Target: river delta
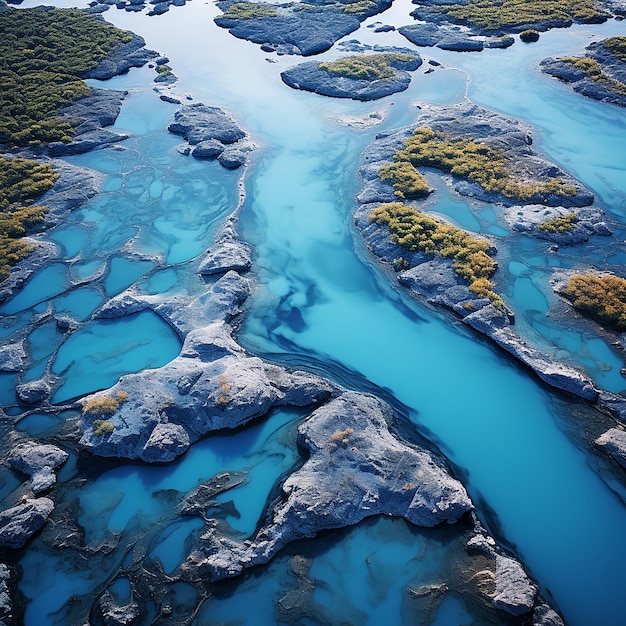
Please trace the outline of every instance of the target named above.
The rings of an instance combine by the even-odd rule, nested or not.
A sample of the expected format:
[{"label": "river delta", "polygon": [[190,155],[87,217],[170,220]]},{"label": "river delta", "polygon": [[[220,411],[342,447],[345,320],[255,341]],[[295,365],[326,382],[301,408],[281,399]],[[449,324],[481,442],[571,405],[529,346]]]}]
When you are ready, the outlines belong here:
[{"label": "river delta", "polygon": [[[94,149],[50,148],[60,181],[40,202],[51,206],[45,230],[34,237],[40,247],[0,287],[0,390],[4,464],[0,469],[0,619],[10,624],[465,624],[621,625],[625,607],[624,336],[581,316],[556,291],[571,273],[591,269],[623,275],[626,207],[626,109],[542,72],[548,58],[581,57],[601,40],[625,35],[624,21],[613,19],[542,31],[537,42],[524,44],[514,28],[507,39],[438,22],[417,28],[408,0],[364,4],[354,15],[304,8],[326,27],[305,38],[299,27],[258,23],[253,34],[221,16],[233,3],[114,4],[102,14],[108,21],[143,38],[150,53],[120,75],[87,81],[91,87],[126,91],[114,123],[74,141],[94,141]],[[372,207],[397,200],[393,187],[376,176],[416,127],[461,121],[486,141],[520,141],[515,163],[534,175],[559,176],[576,191],[527,205],[480,190],[432,167],[422,170],[430,192],[410,205],[488,241],[498,267],[491,279],[504,309],[470,291],[445,260],[406,252],[369,218]],[[409,66],[392,90],[350,100],[350,81],[330,80],[321,95],[298,81],[319,74],[319,65],[356,52],[399,55]],[[545,219],[570,215],[577,214],[576,237],[542,236],[536,226]]]}]

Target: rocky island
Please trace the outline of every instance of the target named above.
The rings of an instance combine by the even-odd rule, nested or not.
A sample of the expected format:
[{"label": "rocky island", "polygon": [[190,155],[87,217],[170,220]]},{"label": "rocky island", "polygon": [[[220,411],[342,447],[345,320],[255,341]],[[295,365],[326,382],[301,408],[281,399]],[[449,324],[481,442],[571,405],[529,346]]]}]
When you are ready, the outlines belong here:
[{"label": "rocky island", "polygon": [[578,93],[597,100],[622,106],[626,106],[626,37],[615,37],[598,42],[594,42],[587,47],[585,56],[579,57],[546,58],[541,62],[540,66],[543,71],[568,84]]},{"label": "rocky island", "polygon": [[[81,25],[95,38],[106,32],[98,57],[72,69],[67,90],[41,119],[25,120],[19,130],[6,114],[10,97],[2,101],[0,178],[4,255],[0,269],[7,277],[0,286],[3,340],[0,350],[2,449],[2,510],[0,520],[0,622],[33,624],[33,611],[71,623],[118,624],[222,620],[218,603],[253,583],[272,604],[272,619],[285,624],[325,618],[318,592],[330,593],[311,555],[370,524],[395,522],[394,529],[445,547],[433,561],[411,545],[411,559],[427,572],[402,587],[402,615],[426,624],[461,606],[464,621],[557,626],[564,621],[528,574],[516,547],[498,539],[499,523],[477,488],[472,499],[468,474],[445,459],[448,448],[385,390],[349,371],[343,378],[352,388],[326,377],[325,367],[293,366],[275,355],[257,356],[241,339],[243,321],[265,268],[240,234],[246,191],[259,192],[249,181],[259,146],[228,111],[198,102],[184,105],[174,88],[160,98],[179,107],[170,117],[165,139],[150,146],[154,177],[145,175],[136,153],[126,147],[131,134],[111,130],[128,93],[86,87],[82,78],[108,79],[152,61],[159,81],[171,87],[175,80],[167,59],[145,49],[143,38],[110,27],[87,13],[28,8],[40,29],[64,20]],[[515,312],[500,292],[504,239],[466,231],[429,213],[443,183],[454,194],[495,207],[511,238],[525,238],[560,250],[611,235],[617,225],[597,206],[591,190],[536,150],[531,126],[471,104],[420,107],[417,121],[408,127],[380,132],[363,156],[355,223],[370,251],[413,293],[450,311],[525,364],[550,386],[602,407],[625,422],[624,397],[604,391],[575,368],[544,355],[515,330]],[[322,51],[391,4],[360,1],[278,5],[224,1],[215,23],[271,53],[310,55]],[[223,180],[233,188],[216,220],[208,249],[186,256],[173,254],[176,225],[153,213],[155,239],[142,239],[139,228],[123,235],[107,260],[84,258],[81,248],[108,207],[92,201],[130,182],[127,199],[150,212],[155,198],[167,198],[171,215],[182,215],[179,234],[189,248],[195,245],[191,208],[198,204],[183,193],[184,176],[168,183],[164,172],[169,162],[201,172],[192,182],[195,192]],[[281,73],[282,82],[297,89],[365,102],[410,88],[410,72],[421,66],[420,54],[405,48],[372,47],[366,54],[302,64]],[[139,319],[155,321],[177,347],[165,364],[149,363],[79,394],[63,390],[76,358],[63,367],[53,365],[60,351],[82,333],[90,335],[98,368],[105,369],[118,355],[94,333]],[[492,29],[469,31],[454,26],[441,49],[467,50],[509,46],[513,39]],[[18,300],[31,281],[63,267],[64,291],[45,291],[28,306]],[[626,447],[623,427],[618,421],[595,442],[623,467]],[[555,272],[554,289],[583,314],[586,308],[570,284],[575,272]],[[32,589],[47,568],[59,572],[58,601]],[[95,151],[107,164],[109,175],[64,160]],[[371,546],[363,567],[378,587],[377,552],[385,547]],[[138,280],[112,280],[116,262],[130,275],[136,266],[147,268]],[[97,299],[86,310],[62,308],[76,294]],[[122,175],[109,164],[125,152],[134,165]],[[600,21],[606,12],[572,13],[574,20]],[[186,2],[152,2],[152,16]],[[604,275],[600,288],[620,292],[622,283]],[[277,571],[280,579],[270,594],[261,585]],[[0,19],[8,28],[15,11],[0,6]],[[132,1],[117,7],[138,13],[146,3]],[[320,296],[312,282],[302,311]],[[151,247],[160,236],[166,243],[159,252]],[[103,1],[90,9],[96,13],[112,4]],[[346,561],[339,576],[353,576]],[[217,192],[206,204],[223,201]],[[141,347],[143,336],[127,340]],[[54,227],[69,227],[61,238]],[[175,147],[172,134],[186,141]],[[283,286],[272,285],[286,299]]]},{"label": "rocky island", "polygon": [[365,101],[378,99],[407,89],[411,79],[409,72],[416,70],[421,66],[422,61],[419,55],[408,49],[389,49],[383,48],[373,54],[345,57],[329,62],[311,62],[298,65],[281,73],[282,80],[290,87],[332,97],[349,98]]}]

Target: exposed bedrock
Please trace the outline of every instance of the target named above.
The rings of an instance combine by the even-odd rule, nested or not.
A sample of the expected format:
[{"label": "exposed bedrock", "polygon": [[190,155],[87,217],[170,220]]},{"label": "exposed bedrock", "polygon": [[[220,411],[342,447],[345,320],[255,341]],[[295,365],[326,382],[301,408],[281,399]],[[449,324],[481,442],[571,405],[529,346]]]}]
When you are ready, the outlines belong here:
[{"label": "exposed bedrock", "polygon": [[245,164],[247,159],[246,155],[253,147],[245,132],[219,107],[208,106],[201,103],[195,103],[191,105],[183,105],[174,115],[174,121],[167,127],[172,134],[181,135],[189,144],[182,147],[181,153],[190,154],[197,159],[217,159],[222,166],[228,169],[236,169]]},{"label": "exposed bedrock", "polygon": [[27,499],[13,507],[0,513],[0,547],[6,547],[16,549],[20,548],[43,526],[54,507],[53,501],[45,497],[33,499]]},{"label": "exposed bedrock", "polygon": [[95,410],[83,412],[81,443],[95,454],[133,459],[138,458],[148,462],[166,462],[185,452],[192,442],[212,431],[237,428],[258,417],[265,415],[272,407],[282,405],[305,406],[325,400],[331,394],[332,386],[318,377],[302,372],[291,372],[247,354],[232,337],[233,328],[229,323],[249,294],[249,282],[234,271],[229,271],[212,285],[206,294],[185,305],[175,302],[160,303],[157,299],[134,297],[127,294],[111,301],[100,316],[115,317],[150,308],[169,322],[184,338],[180,355],[162,368],[122,377],[116,385],[107,391],[86,398],[85,407],[98,398],[108,397],[116,398],[121,391],[127,397],[115,410],[104,415]]},{"label": "exposed bedrock", "polygon": [[58,447],[50,444],[37,444],[33,442],[28,442],[18,445],[12,449],[7,462],[9,466],[29,476],[31,480],[30,487],[33,493],[38,493],[49,489],[56,481],[55,470],[66,462],[69,455]]},{"label": "exposed bedrock", "polygon": [[[489,299],[478,297],[469,290],[468,283],[455,273],[451,260],[417,251],[413,253],[391,240],[388,227],[371,222],[370,211],[381,203],[397,201],[393,187],[378,177],[380,167],[393,161],[393,154],[401,149],[415,127],[428,127],[457,136],[468,137],[504,151],[508,157],[513,177],[525,181],[541,181],[560,178],[575,192],[567,195],[548,194],[541,198],[541,205],[552,217],[572,212],[581,216],[579,221],[585,234],[605,234],[604,214],[598,209],[586,208],[593,200],[593,194],[568,174],[533,150],[531,128],[520,122],[470,104],[445,107],[423,107],[416,123],[410,127],[380,134],[364,153],[360,170],[364,185],[357,198],[361,205],[354,214],[354,221],[368,248],[381,260],[393,267],[395,259],[403,258],[408,268],[397,273],[398,280],[413,292],[437,305],[453,310],[470,326],[492,339],[504,349],[531,368],[548,384],[589,400],[597,400],[598,392],[591,380],[576,370],[546,357],[539,351],[527,345],[510,324],[514,314],[505,308],[494,306]],[[486,191],[478,184],[441,172],[442,179],[460,194],[500,205],[504,214],[524,225],[525,229],[534,229],[539,219],[535,214],[540,211],[536,198],[532,197],[523,202],[518,198],[506,198],[500,193]],[[583,231],[573,230],[568,238],[560,237],[559,244],[573,243],[579,239]]]},{"label": "exposed bedrock", "polygon": [[[323,52],[331,48],[334,43],[346,35],[358,29],[363,20],[392,6],[390,0],[375,0],[360,11],[349,13],[332,6],[315,6],[310,4],[305,6],[299,3],[286,3],[278,5],[259,3],[261,8],[272,7],[267,16],[259,17],[250,16],[242,17],[231,17],[224,15],[216,17],[214,21],[218,26],[228,29],[233,36],[262,45],[265,51],[276,51],[283,54],[297,54],[307,56]],[[217,2],[220,9],[225,12],[236,2],[230,1]]]},{"label": "exposed bedrock", "polygon": [[139,35],[133,34],[132,40],[126,43],[118,44],[105,59],[101,60],[95,68],[86,72],[82,77],[105,80],[124,73],[133,67],[141,67],[150,60],[158,56],[157,52],[145,48],[145,40]]},{"label": "exposed bedrock", "polygon": [[585,49],[585,55],[581,58],[547,58],[540,62],[540,67],[543,71],[568,84],[577,92],[583,95],[597,100],[622,106],[626,106],[626,94],[623,87],[626,82],[626,61],[604,46],[604,41],[590,43]]},{"label": "exposed bedrock", "polygon": [[626,469],[626,431],[622,430],[623,429],[612,428],[600,436],[595,443],[601,447],[617,461],[620,465]]},{"label": "exposed bedrock", "polygon": [[379,79],[355,78],[334,73],[314,61],[297,65],[281,73],[282,80],[289,86],[293,88],[312,92],[331,97],[344,98],[366,101],[378,99],[407,89],[411,80],[410,72],[419,68],[422,63],[421,57],[413,51],[405,48],[378,48],[375,54],[386,53],[393,55],[401,54],[406,56],[400,60],[390,58],[389,67],[393,69],[394,74],[391,78]]},{"label": "exposed bedrock", "polygon": [[285,544],[298,538],[315,536],[319,531],[352,525],[369,516],[384,514],[403,517],[413,524],[431,527],[444,522],[454,523],[473,507],[463,486],[424,450],[401,441],[391,434],[387,422],[392,416],[391,408],[375,397],[355,392],[347,392],[314,411],[299,428],[298,444],[310,454],[303,466],[287,478],[282,488],[283,500],[275,505],[266,524],[253,539],[242,544],[220,535],[216,526],[203,534],[198,551],[191,555],[186,566],[195,575],[206,575],[214,580],[237,575],[246,567],[269,561]]}]

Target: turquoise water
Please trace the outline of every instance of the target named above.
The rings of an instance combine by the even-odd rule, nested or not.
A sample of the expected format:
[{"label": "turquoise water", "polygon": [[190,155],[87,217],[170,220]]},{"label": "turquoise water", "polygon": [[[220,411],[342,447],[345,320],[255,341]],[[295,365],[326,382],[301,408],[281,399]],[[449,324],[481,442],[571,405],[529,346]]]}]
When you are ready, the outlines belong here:
[{"label": "turquoise water", "polygon": [[[587,31],[611,33],[615,24],[543,35],[539,44],[470,55],[424,50],[448,66],[428,75],[418,74],[410,90],[377,103],[338,102],[286,89],[277,74],[294,59],[268,63],[259,48],[210,25],[214,6],[193,3],[155,19],[110,10],[107,17],[146,36],[148,45],[166,53],[180,78],[178,89],[208,103],[226,106],[262,147],[247,182],[248,199],[242,218],[243,235],[254,245],[258,285],[242,331],[242,341],[255,350],[344,368],[383,388],[408,407],[411,419],[457,466],[486,524],[516,553],[571,625],[621,625],[626,605],[623,589],[626,515],[622,502],[590,466],[588,457],[555,425],[574,408],[550,395],[530,374],[444,317],[412,301],[375,268],[350,227],[358,156],[377,131],[410,123],[418,112],[413,103],[441,103],[469,98],[534,123],[536,144],[598,192],[598,204],[620,218],[624,209],[624,170],[619,165],[626,139],[623,111],[588,101],[535,72],[534,63],[549,52],[576,53],[585,46]],[[174,110],[144,87],[148,69],[112,81],[113,86],[132,88],[116,127],[136,134],[118,147],[69,159],[109,174],[103,193],[49,234],[73,265],[56,264],[33,278],[20,294],[0,307],[2,314],[17,313],[15,326],[29,324],[32,306],[42,313],[51,301],[55,308],[86,320],[105,292],[109,296],[132,284],[148,294],[201,289],[184,265],[208,247],[220,221],[237,203],[236,173],[176,154],[178,139],[162,131]],[[19,584],[28,601],[26,624],[69,623],[70,597],[92,598],[114,578],[125,550],[136,542],[169,573],[187,556],[199,527],[196,520],[178,521],[171,505],[199,483],[226,469],[247,472],[246,482],[220,496],[211,513],[244,537],[254,533],[267,498],[281,476],[296,463],[294,413],[276,412],[271,418],[232,435],[213,437],[194,445],[182,459],[162,467],[126,464],[62,494],[78,501],[86,545],[119,539],[108,566],[88,568],[65,555],[49,554],[37,539],[20,562],[28,573]],[[313,549],[311,576],[320,581],[313,600],[320,614],[359,620],[381,623],[401,623],[403,589],[414,581],[434,583],[444,550],[430,545],[418,563],[413,558],[427,543],[420,531],[400,531],[399,522],[380,521],[359,526],[332,545]],[[92,321],[62,341],[51,324],[41,327],[40,367],[60,344],[50,366],[63,380],[53,400],[59,403],[114,384],[122,374],[162,365],[178,354],[180,342],[163,320],[148,312],[113,321]],[[547,344],[579,362],[608,387],[619,390],[619,360],[598,338],[556,328],[544,314],[551,299],[545,291],[550,266],[571,266],[578,251],[551,260],[535,241],[510,251],[502,267],[512,270],[502,281],[526,321]],[[275,624],[275,602],[295,583],[282,559],[234,583],[231,591],[204,604],[196,623],[233,620],[257,624]],[[478,211],[449,193],[434,209],[470,229],[502,236],[506,231],[493,208]],[[462,598],[450,595],[435,614],[435,624],[457,626],[472,617]],[[340,121],[345,115],[366,117],[375,110],[388,116],[380,127],[355,131]],[[52,417],[33,414],[19,427],[35,436],[57,428]],[[0,374],[0,401],[14,405],[15,375]],[[70,279],[95,282],[64,294]],[[408,13],[410,2],[395,3],[389,14]],[[407,44],[396,32],[377,42]],[[193,602],[193,593],[180,588],[181,603]],[[127,586],[121,581],[113,590],[127,598]],[[103,278],[96,278],[101,262],[107,269]],[[59,572],[51,585],[49,571]],[[375,36],[362,28],[363,39]]]},{"label": "turquoise water", "polygon": [[60,403],[113,385],[124,374],[162,366],[180,353],[181,342],[175,332],[160,318],[149,310],[113,321],[99,320],[90,322],[76,332],[62,345],[52,363],[52,371],[65,379],[64,384],[54,393],[53,402]]}]

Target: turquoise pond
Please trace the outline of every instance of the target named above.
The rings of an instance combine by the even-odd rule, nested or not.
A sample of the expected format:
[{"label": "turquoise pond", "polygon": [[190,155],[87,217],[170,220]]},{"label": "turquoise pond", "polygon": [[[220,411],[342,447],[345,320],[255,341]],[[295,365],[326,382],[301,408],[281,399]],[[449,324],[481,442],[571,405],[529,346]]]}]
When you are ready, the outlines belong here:
[{"label": "turquoise pond", "polygon": [[[428,210],[474,232],[492,235],[500,251],[498,289],[515,310],[518,327],[530,344],[587,372],[601,387],[618,393],[626,389],[623,354],[593,331],[566,329],[549,314],[556,301],[548,282],[553,270],[606,262],[623,265],[626,211],[625,110],[586,99],[538,72],[536,64],[547,55],[580,53],[590,39],[624,33],[623,21],[544,33],[537,44],[468,55],[423,48],[420,53],[443,64],[430,75],[419,69],[408,91],[371,103],[334,100],[286,88],[278,74],[300,59],[263,53],[257,46],[234,38],[211,22],[219,10],[211,4],[191,3],[156,18],[110,9],[104,17],[145,37],[148,46],[166,55],[179,79],[175,92],[227,109],[258,145],[244,182],[247,194],[240,221],[243,237],[254,246],[255,291],[248,303],[239,338],[246,348],[270,359],[310,368],[361,389],[377,389],[400,404],[420,433],[448,458],[476,505],[479,519],[523,564],[570,626],[622,626],[625,613],[626,512],[621,485],[574,433],[581,406],[549,391],[528,372],[448,316],[409,298],[366,252],[352,226],[360,154],[378,132],[414,122],[420,105],[472,101],[530,123],[536,147],[588,185],[617,224],[615,237],[549,254],[546,242],[517,238],[506,247],[508,230],[495,207],[463,199],[437,182]],[[28,354],[23,375],[0,373],[0,401],[13,416],[26,409],[18,404],[14,385],[52,373],[59,381],[52,401],[59,406],[114,384],[122,375],[162,366],[180,354],[181,338],[157,314],[146,311],[112,321],[91,316],[106,302],[129,287],[156,297],[193,296],[205,287],[190,263],[209,247],[220,223],[237,206],[239,173],[178,154],[179,139],[164,130],[177,107],[160,101],[151,88],[155,70],[145,67],[106,82],[106,86],[130,91],[114,128],[133,134],[114,148],[67,159],[104,173],[103,191],[44,237],[58,246],[59,260],[33,276],[18,294],[0,305],[0,337],[8,343],[23,339]],[[208,512],[242,539],[253,535],[279,482],[301,462],[295,443],[302,411],[277,411],[237,433],[215,435],[193,445],[182,458],[157,468],[138,464],[86,468],[78,461],[64,469],[54,496],[58,510],[73,515],[86,547],[111,546],[88,561],[75,548],[53,549],[37,537],[20,556],[26,625],[79,623],[105,588],[120,602],[128,601],[133,557],[173,577],[204,529],[201,518],[176,516],[175,508],[185,493],[224,470],[240,473],[241,483],[218,496]],[[454,626],[486,623],[458,583],[428,620],[407,599],[406,589],[451,579],[464,547],[455,529],[413,529],[401,520],[376,519],[297,545],[310,559],[309,576],[316,582],[300,624],[333,623]],[[261,626],[281,623],[277,601],[298,586],[289,547],[269,564],[224,585],[209,599],[183,581],[167,587],[175,618],[199,606],[193,624],[246,624]],[[346,38],[385,45],[410,45],[397,32],[374,33],[369,23],[408,24],[411,2],[395,0],[394,6]],[[77,411],[50,413],[35,408],[16,425],[21,432],[44,439],[74,422]],[[19,486],[14,474],[0,474],[0,495],[9,499]],[[355,127],[346,121],[365,120],[376,111],[385,119],[375,127]],[[58,327],[54,316],[81,322],[75,332]],[[337,48],[322,57],[337,57]]]}]

